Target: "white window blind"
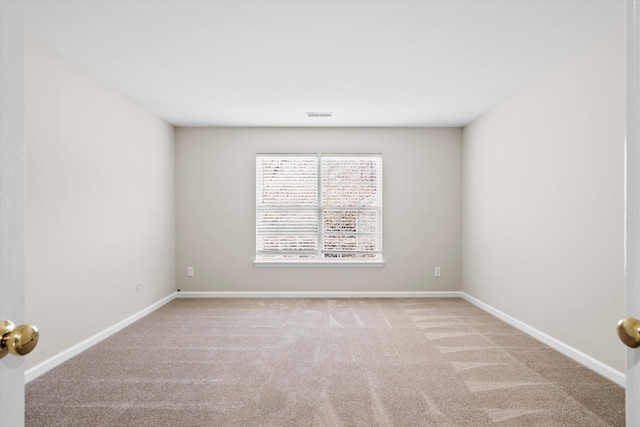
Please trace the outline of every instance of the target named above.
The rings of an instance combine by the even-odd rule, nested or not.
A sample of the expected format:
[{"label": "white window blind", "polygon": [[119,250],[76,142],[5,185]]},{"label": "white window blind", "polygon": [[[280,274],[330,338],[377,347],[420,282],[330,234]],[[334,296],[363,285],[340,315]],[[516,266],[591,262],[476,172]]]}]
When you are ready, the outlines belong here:
[{"label": "white window blind", "polygon": [[353,155],[257,154],[256,162],[256,260],[290,260],[301,259],[325,261],[380,261],[382,254],[382,159],[380,155]]}]

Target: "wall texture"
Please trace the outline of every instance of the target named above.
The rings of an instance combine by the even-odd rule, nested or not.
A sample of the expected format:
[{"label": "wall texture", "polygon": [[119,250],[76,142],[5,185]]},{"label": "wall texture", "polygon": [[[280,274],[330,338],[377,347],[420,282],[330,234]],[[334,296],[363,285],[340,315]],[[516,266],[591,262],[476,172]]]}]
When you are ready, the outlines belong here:
[{"label": "wall texture", "polygon": [[[176,134],[177,254],[176,286],[184,291],[460,291],[460,256],[461,129],[395,129],[293,128],[177,128]],[[254,267],[255,245],[255,154],[268,152],[341,153],[373,152],[383,154],[384,254],[386,264],[383,268],[340,267]],[[187,265],[196,268],[194,277],[186,277]],[[441,266],[442,277],[433,277],[434,266]]]},{"label": "wall texture", "polygon": [[624,350],[615,334],[615,324],[624,312],[624,124],[625,110],[624,87],[624,40],[622,32],[618,32],[579,55],[464,128],[462,219],[463,247],[463,290],[482,301],[579,350],[620,371],[624,371]]},{"label": "wall texture", "polygon": [[[86,339],[167,296],[175,290],[175,253],[174,128],[30,36],[25,39],[25,135],[26,157],[26,318],[40,328],[41,338],[38,348],[26,359],[28,368]],[[136,293],[136,283],[142,281],[142,292]]]}]

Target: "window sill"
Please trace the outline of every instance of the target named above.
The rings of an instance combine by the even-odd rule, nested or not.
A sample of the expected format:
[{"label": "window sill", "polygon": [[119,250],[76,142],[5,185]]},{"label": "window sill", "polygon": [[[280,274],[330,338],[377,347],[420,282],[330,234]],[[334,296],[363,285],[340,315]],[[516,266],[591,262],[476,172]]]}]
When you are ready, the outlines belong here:
[{"label": "window sill", "polygon": [[313,260],[273,260],[275,259],[266,260],[254,259],[254,267],[382,267],[386,264],[384,260],[365,261],[360,260],[356,261],[335,261]]}]

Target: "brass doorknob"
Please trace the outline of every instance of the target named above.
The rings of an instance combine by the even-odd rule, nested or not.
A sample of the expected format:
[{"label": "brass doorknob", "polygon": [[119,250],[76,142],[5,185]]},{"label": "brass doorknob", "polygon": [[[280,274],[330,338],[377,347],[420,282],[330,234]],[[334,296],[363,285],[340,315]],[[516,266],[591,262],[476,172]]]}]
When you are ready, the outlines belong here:
[{"label": "brass doorknob", "polygon": [[18,356],[23,356],[31,352],[36,347],[39,337],[39,332],[36,326],[30,325],[21,325],[16,327],[13,323],[7,320],[2,320],[0,323],[0,359],[9,353]]},{"label": "brass doorknob", "polygon": [[619,337],[624,344],[630,347],[635,348],[640,346],[640,320],[633,318],[625,318],[627,319],[620,320],[617,325],[618,325],[617,329]]}]

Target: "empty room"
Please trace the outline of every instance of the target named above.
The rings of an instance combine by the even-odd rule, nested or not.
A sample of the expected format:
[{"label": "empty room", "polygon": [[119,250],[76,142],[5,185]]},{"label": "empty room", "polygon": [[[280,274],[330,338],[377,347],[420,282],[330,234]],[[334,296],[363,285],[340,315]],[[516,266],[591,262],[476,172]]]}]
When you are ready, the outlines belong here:
[{"label": "empty room", "polygon": [[640,415],[632,406],[640,389],[640,321],[635,244],[640,227],[633,194],[638,188],[633,134],[636,8],[625,0],[329,1],[6,1],[1,4],[2,257],[0,261],[0,426],[638,426]]}]

